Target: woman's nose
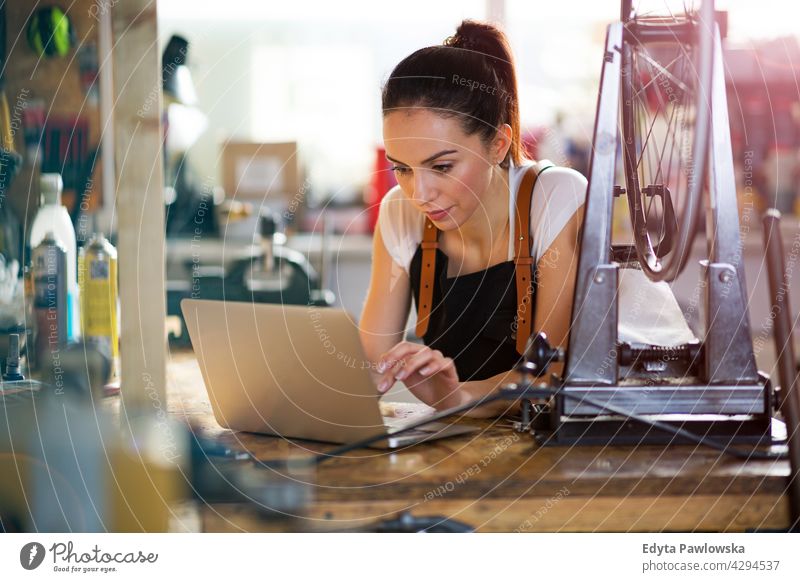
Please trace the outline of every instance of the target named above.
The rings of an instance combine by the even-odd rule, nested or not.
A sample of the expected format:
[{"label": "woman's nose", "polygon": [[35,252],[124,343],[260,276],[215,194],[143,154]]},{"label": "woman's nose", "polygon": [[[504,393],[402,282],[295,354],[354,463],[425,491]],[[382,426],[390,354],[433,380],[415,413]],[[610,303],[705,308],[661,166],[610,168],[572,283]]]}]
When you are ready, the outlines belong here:
[{"label": "woman's nose", "polygon": [[425,204],[429,203],[435,199],[436,195],[433,191],[428,174],[425,169],[419,168],[414,170],[414,189],[413,198],[421,204]]}]

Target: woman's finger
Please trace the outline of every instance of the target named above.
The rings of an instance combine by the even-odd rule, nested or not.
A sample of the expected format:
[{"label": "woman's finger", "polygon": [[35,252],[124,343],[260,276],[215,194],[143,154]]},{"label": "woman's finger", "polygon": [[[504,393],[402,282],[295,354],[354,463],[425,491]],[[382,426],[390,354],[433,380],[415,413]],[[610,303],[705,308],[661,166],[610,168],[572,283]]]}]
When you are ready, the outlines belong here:
[{"label": "woman's finger", "polygon": [[396,366],[399,361],[416,352],[427,348],[426,346],[405,341],[397,344],[379,357],[377,364],[377,371],[381,374],[392,367]]},{"label": "woman's finger", "polygon": [[419,370],[419,373],[424,376],[431,376],[440,373],[446,373],[455,376],[457,379],[457,374],[455,369],[454,360],[451,358],[443,358],[441,360],[428,364]]},{"label": "woman's finger", "polygon": [[444,357],[440,351],[428,349],[416,353],[406,359],[406,365],[398,372],[396,376],[398,380],[403,380],[407,378],[415,372],[426,366],[435,366],[437,361],[441,361]]},{"label": "woman's finger", "polygon": [[420,369],[416,374],[407,378],[404,382],[409,391],[422,401],[432,406],[436,406],[446,399],[452,398],[459,390],[459,380],[455,365],[451,358],[436,358],[422,368],[430,367],[429,375],[423,376]]},{"label": "woman's finger", "polygon": [[396,352],[391,359],[384,360],[383,365],[379,367],[379,371],[384,370],[379,379],[378,386],[379,393],[384,393],[393,385],[396,380],[400,379],[400,375],[407,365],[407,358],[410,356],[399,357]]},{"label": "woman's finger", "polygon": [[403,360],[399,360],[395,365],[390,368],[379,377],[378,390],[381,394],[382,393],[388,390],[395,382],[398,378],[399,371],[403,369],[405,365]]}]

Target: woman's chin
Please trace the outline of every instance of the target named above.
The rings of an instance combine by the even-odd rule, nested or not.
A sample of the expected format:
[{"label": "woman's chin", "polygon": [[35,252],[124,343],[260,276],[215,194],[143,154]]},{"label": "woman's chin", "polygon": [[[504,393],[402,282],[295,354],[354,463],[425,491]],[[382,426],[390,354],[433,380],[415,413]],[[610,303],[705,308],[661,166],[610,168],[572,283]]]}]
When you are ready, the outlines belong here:
[{"label": "woman's chin", "polygon": [[459,228],[459,224],[451,217],[447,217],[441,220],[432,220],[435,226],[441,231],[445,231],[456,230]]}]

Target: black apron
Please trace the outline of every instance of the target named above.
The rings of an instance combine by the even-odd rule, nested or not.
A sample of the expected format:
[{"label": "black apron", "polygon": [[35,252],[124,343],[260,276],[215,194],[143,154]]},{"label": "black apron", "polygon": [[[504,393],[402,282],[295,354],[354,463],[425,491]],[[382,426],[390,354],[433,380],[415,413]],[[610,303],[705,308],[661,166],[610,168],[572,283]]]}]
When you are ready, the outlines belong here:
[{"label": "black apron", "polygon": [[[436,258],[432,308],[427,331],[422,339],[427,346],[440,351],[447,357],[453,358],[460,381],[482,380],[513,368],[521,358],[516,349],[516,327],[517,301],[515,275],[515,264],[513,260],[494,265],[485,270],[451,278],[447,277],[448,258],[441,249],[436,249]],[[415,304],[418,309],[423,248],[419,245],[411,262],[409,270]],[[532,269],[533,296],[531,305],[535,307],[536,269]]]}]

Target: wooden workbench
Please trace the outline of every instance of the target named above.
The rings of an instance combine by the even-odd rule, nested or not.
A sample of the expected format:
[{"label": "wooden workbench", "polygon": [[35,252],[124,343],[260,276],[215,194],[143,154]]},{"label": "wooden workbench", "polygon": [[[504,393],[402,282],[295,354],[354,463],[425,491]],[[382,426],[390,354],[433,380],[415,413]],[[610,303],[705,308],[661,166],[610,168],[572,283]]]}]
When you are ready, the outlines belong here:
[{"label": "wooden workbench", "polygon": [[[689,446],[655,447],[538,447],[529,436],[512,432],[506,420],[484,421],[464,419],[482,429],[480,433],[433,442],[391,453],[377,450],[353,452],[350,457],[327,460],[311,476],[313,501],[301,517],[278,522],[258,519],[252,508],[241,506],[198,507],[197,528],[206,531],[345,530],[395,516],[406,509],[414,515],[440,515],[464,522],[481,531],[744,531],[754,529],[778,529],[788,527],[788,501],[783,492],[789,470],[787,461],[739,460],[708,449]],[[175,418],[191,420],[227,445],[248,450],[261,460],[294,457],[328,449],[333,445],[303,442],[293,443],[277,438],[223,430],[214,420],[196,360],[190,352],[172,352],[168,369],[168,410]],[[388,406],[387,410],[404,414],[408,405]],[[175,523],[175,530],[194,529],[180,520]]]}]

